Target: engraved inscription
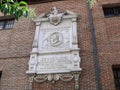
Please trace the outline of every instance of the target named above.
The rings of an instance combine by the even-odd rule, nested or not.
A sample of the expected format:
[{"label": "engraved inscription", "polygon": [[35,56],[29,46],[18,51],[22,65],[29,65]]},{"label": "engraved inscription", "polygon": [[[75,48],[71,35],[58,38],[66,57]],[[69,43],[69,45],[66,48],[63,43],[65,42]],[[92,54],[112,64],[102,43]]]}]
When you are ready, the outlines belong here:
[{"label": "engraved inscription", "polygon": [[69,66],[72,65],[72,62],[68,56],[60,56],[62,57],[58,56],[54,56],[52,57],[43,57],[38,60],[38,66],[39,70],[54,70],[58,69],[56,70],[61,69],[69,69]]}]

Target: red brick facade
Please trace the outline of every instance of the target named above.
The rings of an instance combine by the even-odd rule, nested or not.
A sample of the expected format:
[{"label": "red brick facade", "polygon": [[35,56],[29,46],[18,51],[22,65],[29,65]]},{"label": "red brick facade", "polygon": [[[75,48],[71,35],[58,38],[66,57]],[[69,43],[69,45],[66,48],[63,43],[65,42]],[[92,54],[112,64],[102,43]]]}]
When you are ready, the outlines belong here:
[{"label": "red brick facade", "polygon": [[[22,17],[19,21],[15,21],[14,26],[14,28],[9,30],[0,30],[0,69],[2,72],[2,76],[0,82],[0,90],[28,90],[29,80],[28,81],[28,76],[26,75],[26,71],[28,68],[28,62],[30,55],[31,50],[34,37],[35,30],[35,26],[34,21],[23,18]],[[101,86],[102,90],[116,90],[115,87],[113,73],[112,69],[112,65],[119,65],[120,63],[120,17],[115,17],[105,18],[103,12],[102,5],[108,4],[119,3],[120,3],[120,0],[99,0],[99,2],[94,6],[92,10],[93,18],[93,22],[95,30],[95,32],[97,47],[98,59],[100,71],[100,76]],[[89,25],[88,8],[86,2],[81,0],[66,0],[62,1],[53,2],[38,4],[30,5],[30,7],[32,7],[36,9],[36,14],[38,15],[43,12],[49,12],[49,9],[53,6],[55,6],[61,10],[64,11],[67,9],[72,11],[78,14],[79,15],[78,20],[78,36],[80,52],[81,62],[81,68],[83,69],[79,80],[80,90],[97,90],[96,85],[97,85],[95,77],[95,70],[93,56],[93,48],[91,39],[90,24]],[[33,85],[33,90],[74,90],[74,81],[69,82],[65,82],[59,81],[54,84],[53,84],[49,82],[42,83],[42,84],[34,82]]]}]

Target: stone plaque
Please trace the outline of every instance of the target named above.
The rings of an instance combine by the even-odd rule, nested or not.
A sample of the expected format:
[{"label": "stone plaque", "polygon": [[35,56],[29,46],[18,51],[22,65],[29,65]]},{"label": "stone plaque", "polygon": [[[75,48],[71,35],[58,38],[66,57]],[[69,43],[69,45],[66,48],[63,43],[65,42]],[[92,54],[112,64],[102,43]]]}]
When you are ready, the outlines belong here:
[{"label": "stone plaque", "polygon": [[77,37],[77,16],[75,13],[68,11],[67,10],[67,15],[63,13],[60,13],[54,6],[50,14],[46,14],[44,13],[41,15],[35,18],[34,20],[36,24],[36,28],[34,40],[31,54],[30,55],[29,65],[29,69],[27,72],[27,73],[38,74],[45,74],[62,73],[68,73],[76,71],[81,71],[80,64],[81,58],[80,60],[79,51]]}]

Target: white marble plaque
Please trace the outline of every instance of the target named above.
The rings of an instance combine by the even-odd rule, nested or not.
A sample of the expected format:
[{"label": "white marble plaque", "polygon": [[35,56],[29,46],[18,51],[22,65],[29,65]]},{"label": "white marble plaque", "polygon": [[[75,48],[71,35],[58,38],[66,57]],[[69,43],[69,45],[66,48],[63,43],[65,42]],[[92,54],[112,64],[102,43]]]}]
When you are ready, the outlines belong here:
[{"label": "white marble plaque", "polygon": [[51,11],[51,13],[46,15],[44,14],[41,15],[35,18],[34,20],[36,24],[36,28],[34,40],[31,54],[30,55],[29,66],[29,70],[26,72],[29,73],[43,74],[50,73],[63,73],[77,71],[81,71],[80,64],[81,58],[80,60],[79,51],[77,37],[77,15],[74,13],[69,11],[67,14],[61,13],[58,12],[56,8],[53,8],[56,10]]}]

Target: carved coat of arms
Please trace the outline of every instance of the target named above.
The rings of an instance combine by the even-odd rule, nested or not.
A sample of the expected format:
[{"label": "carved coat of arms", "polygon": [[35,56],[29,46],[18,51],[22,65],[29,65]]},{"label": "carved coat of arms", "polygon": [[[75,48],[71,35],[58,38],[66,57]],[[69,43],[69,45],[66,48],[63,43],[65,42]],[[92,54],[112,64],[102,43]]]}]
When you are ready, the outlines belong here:
[{"label": "carved coat of arms", "polygon": [[51,13],[49,15],[48,13],[48,18],[50,21],[50,23],[54,25],[58,25],[61,21],[62,17],[64,13],[59,13],[58,9],[56,7],[52,7],[51,9]]}]

